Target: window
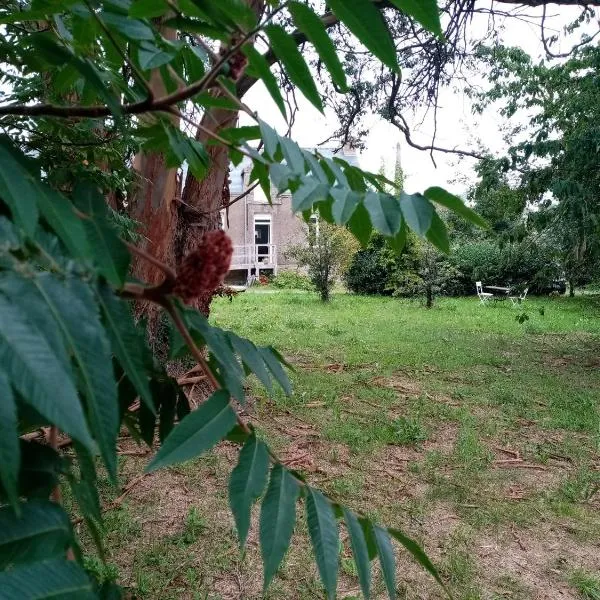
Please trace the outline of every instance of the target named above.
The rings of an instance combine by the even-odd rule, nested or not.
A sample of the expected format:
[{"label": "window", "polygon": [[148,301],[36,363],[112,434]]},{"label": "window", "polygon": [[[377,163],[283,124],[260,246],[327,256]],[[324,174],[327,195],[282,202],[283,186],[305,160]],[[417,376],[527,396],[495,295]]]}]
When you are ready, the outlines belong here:
[{"label": "window", "polygon": [[271,262],[272,225],[271,215],[254,215],[254,226],[255,248],[257,262]]}]

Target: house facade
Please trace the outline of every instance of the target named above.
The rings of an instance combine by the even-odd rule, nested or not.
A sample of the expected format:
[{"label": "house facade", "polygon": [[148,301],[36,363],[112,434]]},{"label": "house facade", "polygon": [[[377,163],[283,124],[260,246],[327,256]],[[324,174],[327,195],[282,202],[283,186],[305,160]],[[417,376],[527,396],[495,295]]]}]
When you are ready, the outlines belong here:
[{"label": "house facade", "polygon": [[[262,274],[275,274],[280,270],[293,269],[297,265],[286,256],[286,250],[291,246],[304,243],[306,225],[301,216],[294,215],[291,208],[291,197],[288,193],[279,195],[273,194],[269,200],[260,186],[249,191],[249,178],[252,167],[250,159],[245,158],[239,165],[230,169],[230,202],[236,200],[223,215],[223,227],[232,240],[234,247],[232,263],[228,280],[233,283],[246,283],[253,277]],[[330,149],[318,148],[319,153],[327,157],[338,157],[358,167],[358,159],[356,151],[346,148],[336,152]],[[245,197],[235,200],[247,191]]]}]

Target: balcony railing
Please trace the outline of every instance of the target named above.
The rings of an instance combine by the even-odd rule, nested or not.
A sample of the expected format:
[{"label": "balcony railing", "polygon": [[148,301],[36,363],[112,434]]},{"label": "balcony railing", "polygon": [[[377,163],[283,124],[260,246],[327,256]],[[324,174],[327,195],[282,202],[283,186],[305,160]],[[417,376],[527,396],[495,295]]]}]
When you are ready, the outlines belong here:
[{"label": "balcony railing", "polygon": [[231,264],[231,269],[242,269],[251,267],[268,268],[274,268],[277,263],[277,249],[275,244],[249,244],[245,245],[234,245],[233,254]]}]

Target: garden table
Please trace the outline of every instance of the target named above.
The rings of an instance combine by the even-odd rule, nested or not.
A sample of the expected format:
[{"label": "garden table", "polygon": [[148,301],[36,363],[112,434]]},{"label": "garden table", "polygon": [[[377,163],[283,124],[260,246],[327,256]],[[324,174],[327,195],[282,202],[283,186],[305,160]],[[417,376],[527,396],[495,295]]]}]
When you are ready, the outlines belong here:
[{"label": "garden table", "polygon": [[502,292],[504,295],[495,296],[494,299],[504,299],[508,298],[508,294],[510,293],[511,289],[510,287],[487,285],[483,287],[487,288],[485,289],[493,290],[497,292]]}]

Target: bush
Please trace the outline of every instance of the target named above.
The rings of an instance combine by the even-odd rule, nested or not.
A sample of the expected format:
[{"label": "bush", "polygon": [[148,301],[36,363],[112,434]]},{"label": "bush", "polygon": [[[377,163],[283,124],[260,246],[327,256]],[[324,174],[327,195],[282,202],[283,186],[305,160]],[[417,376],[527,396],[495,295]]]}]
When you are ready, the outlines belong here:
[{"label": "bush", "polygon": [[554,279],[559,278],[560,272],[553,249],[546,244],[537,243],[527,238],[524,241],[502,247],[492,241],[484,241],[468,243],[456,248],[449,259],[458,272],[453,291],[454,295],[468,295],[474,293],[474,282],[480,280],[489,285],[513,285],[519,287],[529,286],[531,293],[541,292],[549,287]]},{"label": "bush", "polygon": [[368,248],[357,252],[354,256],[344,278],[348,288],[355,293],[371,295],[391,295],[395,288],[391,282],[398,268],[398,257],[385,243],[384,237],[376,234],[371,241]]},{"label": "bush", "polygon": [[272,278],[271,283],[272,286],[279,289],[293,289],[309,291],[313,291],[316,289],[308,276],[294,271],[282,271]]}]

